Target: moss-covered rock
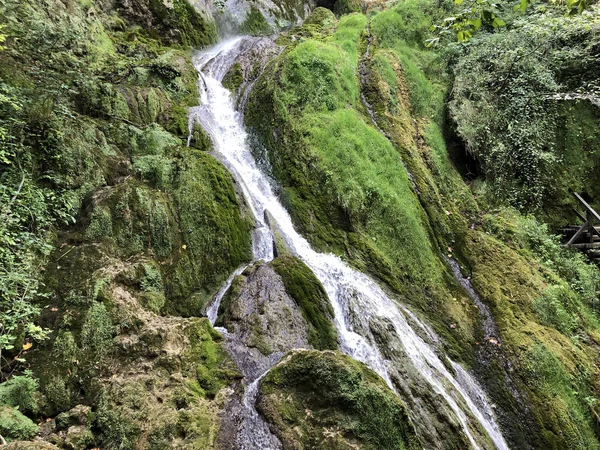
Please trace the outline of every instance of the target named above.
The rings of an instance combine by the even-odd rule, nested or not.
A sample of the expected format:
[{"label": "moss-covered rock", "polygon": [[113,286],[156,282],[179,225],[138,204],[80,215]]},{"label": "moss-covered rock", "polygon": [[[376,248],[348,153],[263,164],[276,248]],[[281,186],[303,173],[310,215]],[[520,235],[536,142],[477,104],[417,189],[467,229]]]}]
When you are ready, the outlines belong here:
[{"label": "moss-covered rock", "polygon": [[324,288],[320,282],[312,272],[309,267],[296,257],[290,256],[282,256],[272,261],[271,265],[277,273],[281,276],[287,292],[297,303],[306,321],[310,324],[309,341],[318,350],[337,349],[337,331],[333,322],[334,312]]},{"label": "moss-covered rock", "polygon": [[245,19],[242,23],[240,28],[243,33],[252,35],[257,36],[262,36],[272,34],[273,30],[259,9],[255,5],[251,5]]},{"label": "moss-covered rock", "polygon": [[17,409],[9,406],[0,406],[0,435],[1,435],[10,440],[27,440],[32,438],[37,434],[38,428],[36,424]]},{"label": "moss-covered rock", "polygon": [[365,366],[340,353],[330,352],[303,351],[292,353],[283,359],[261,382],[258,408],[263,413],[277,435],[282,441],[285,448],[306,449],[310,448],[337,449],[363,448],[368,449],[414,449],[419,448],[412,425],[404,407],[396,395],[381,378]]},{"label": "moss-covered rock", "polygon": [[273,267],[273,263],[267,264],[259,262],[244,270],[240,276],[236,277],[222,299],[216,324],[227,328],[229,338],[225,348],[235,357],[241,372],[251,382],[268,370],[273,363],[273,359],[295,348],[309,348],[320,343],[315,338],[315,330],[297,302],[288,290],[282,278]]},{"label": "moss-covered rock", "polygon": [[49,443],[38,441],[40,442],[27,442],[20,441],[16,442],[12,442],[5,446],[5,450],[58,450],[59,447]]}]

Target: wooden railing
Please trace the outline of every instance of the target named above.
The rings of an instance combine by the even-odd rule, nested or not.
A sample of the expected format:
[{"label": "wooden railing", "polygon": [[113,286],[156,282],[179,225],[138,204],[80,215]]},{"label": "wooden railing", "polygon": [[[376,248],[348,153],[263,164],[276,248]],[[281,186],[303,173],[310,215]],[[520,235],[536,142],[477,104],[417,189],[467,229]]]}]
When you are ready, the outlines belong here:
[{"label": "wooden railing", "polygon": [[[574,234],[565,245],[573,247],[590,249],[591,248],[600,247],[600,242],[596,242],[600,239],[600,231],[594,226],[595,222],[600,224],[600,216],[579,194],[574,192],[573,195],[581,204],[585,209],[585,216],[577,211],[576,214],[585,222]],[[583,237],[587,238],[588,242],[577,242]]]}]

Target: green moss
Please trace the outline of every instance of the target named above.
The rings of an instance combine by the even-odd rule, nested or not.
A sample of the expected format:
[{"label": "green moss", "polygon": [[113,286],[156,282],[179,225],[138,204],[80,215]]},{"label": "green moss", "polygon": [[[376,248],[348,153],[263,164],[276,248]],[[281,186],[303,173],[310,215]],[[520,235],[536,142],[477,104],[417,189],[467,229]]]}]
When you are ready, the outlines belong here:
[{"label": "green moss", "polygon": [[37,396],[38,382],[29,376],[22,375],[16,376],[3,383],[0,384],[0,404],[17,408],[21,413],[35,413],[38,409],[38,401]]},{"label": "green moss", "polygon": [[218,391],[239,376],[226,352],[220,347],[219,342],[221,338],[220,334],[214,330],[207,319],[197,319],[185,329],[185,334],[190,340],[191,348],[186,357],[186,371],[195,378],[198,388],[195,392],[202,397],[214,398]]},{"label": "green moss", "polygon": [[263,15],[260,11],[255,5],[251,5],[246,17],[244,21],[241,25],[241,31],[246,34],[250,34],[256,36],[263,36],[267,35],[272,34],[273,30]]},{"label": "green moss", "polygon": [[182,44],[193,47],[204,47],[216,41],[217,36],[215,24],[207,20],[199,13],[194,8],[191,4],[184,0],[173,0],[169,5],[160,0],[148,0],[149,7],[154,15],[164,24],[165,28],[179,31],[175,35]]},{"label": "green moss", "polygon": [[28,440],[33,438],[38,432],[38,427],[33,421],[22,414],[18,409],[7,406],[0,406],[0,435],[9,440]]},{"label": "green moss", "polygon": [[362,2],[359,0],[337,0],[334,5],[333,11],[336,15],[341,16],[347,14],[354,13],[362,11]]},{"label": "green moss", "polygon": [[325,290],[319,281],[309,268],[298,258],[290,256],[282,256],[270,262],[273,269],[282,277],[286,291],[297,303],[304,317],[310,326],[309,333],[309,341],[312,346],[320,350],[331,349],[337,349],[337,332],[332,322],[334,313]]},{"label": "green moss", "polygon": [[261,383],[258,407],[265,416],[285,446],[297,448],[349,449],[358,447],[366,449],[408,449],[419,448],[414,430],[403,405],[382,379],[364,365],[355,361],[344,355],[332,352],[303,351],[292,353],[268,373]]},{"label": "green moss", "polygon": [[[192,147],[202,151],[210,151],[212,148],[212,142],[210,137],[202,128],[198,123],[194,123],[190,145]],[[238,79],[236,75],[234,78],[235,83],[231,84],[228,88],[231,89],[236,85],[235,89],[239,88]],[[231,72],[227,73],[226,77],[228,77]],[[243,80],[239,81],[240,85]],[[225,87],[225,79],[223,82]]]},{"label": "green moss", "polygon": [[92,240],[101,240],[101,239],[112,235],[112,222],[110,212],[101,207],[97,207],[93,211],[90,219],[90,223],[86,231],[86,236]]},{"label": "green moss", "polygon": [[233,66],[227,73],[223,79],[222,83],[224,87],[225,87],[235,94],[238,90],[244,81],[243,74],[240,63],[236,62]]},{"label": "green moss", "polygon": [[113,348],[113,339],[115,335],[115,329],[104,304],[96,302],[91,307],[86,314],[81,333],[82,350],[89,352],[92,357],[97,360],[110,353]]},{"label": "green moss", "polygon": [[313,29],[320,32],[323,31],[328,31],[335,27],[337,20],[335,16],[332,11],[326,8],[321,7],[317,7],[311,11],[310,15],[304,20],[303,25],[303,29]]},{"label": "green moss", "polygon": [[176,300],[175,308],[183,314],[200,315],[205,304],[213,293],[234,269],[242,263],[250,259],[250,221],[242,217],[231,177],[222,166],[212,157],[202,152],[186,150],[182,155],[176,180],[174,195],[176,212],[180,228],[182,245],[177,251],[174,266],[166,284],[168,296]]}]

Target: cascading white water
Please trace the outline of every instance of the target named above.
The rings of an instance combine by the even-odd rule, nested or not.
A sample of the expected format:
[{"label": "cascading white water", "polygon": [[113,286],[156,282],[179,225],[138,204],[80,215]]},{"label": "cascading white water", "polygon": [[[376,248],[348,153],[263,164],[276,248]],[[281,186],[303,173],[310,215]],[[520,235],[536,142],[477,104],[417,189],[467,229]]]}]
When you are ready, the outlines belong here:
[{"label": "cascading white water", "polygon": [[[432,336],[431,330],[403,307],[398,305],[369,277],[350,267],[337,256],[315,252],[306,240],[296,232],[290,217],[275,194],[267,178],[257,166],[246,142],[247,137],[240,114],[236,110],[229,92],[220,82],[250,38],[241,37],[228,40],[198,55],[195,62],[200,75],[201,105],[191,111],[190,120],[197,120],[212,138],[216,155],[229,169],[238,183],[257,221],[257,231],[254,235],[255,258],[270,261],[273,257],[273,238],[264,219],[266,210],[275,222],[290,249],[308,265],[323,285],[333,306],[342,350],[351,357],[366,364],[384,378],[393,390],[389,364],[382,355],[370,330],[371,319],[380,318],[391,324],[401,342],[410,363],[436,394],[442,397],[455,416],[473,448],[489,447],[488,440],[480,438],[474,427],[472,417],[478,422],[498,449],[508,449],[483,393],[473,378],[457,364],[451,362],[457,375],[453,376],[433,348],[412,329],[407,317]],[[215,315],[219,304],[212,306]],[[222,292],[215,302],[221,301]]]}]

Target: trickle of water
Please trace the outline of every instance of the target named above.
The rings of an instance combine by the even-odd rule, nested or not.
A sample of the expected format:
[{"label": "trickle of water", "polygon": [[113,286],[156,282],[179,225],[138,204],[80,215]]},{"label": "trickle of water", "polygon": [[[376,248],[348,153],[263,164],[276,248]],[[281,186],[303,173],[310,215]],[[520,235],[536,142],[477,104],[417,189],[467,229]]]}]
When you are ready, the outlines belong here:
[{"label": "trickle of water", "polygon": [[223,297],[231,285],[234,279],[242,273],[248,266],[242,266],[232,273],[232,274],[225,283],[219,290],[215,296],[212,302],[207,309],[207,316],[212,326],[214,326],[217,318],[219,308]]},{"label": "trickle of water", "polygon": [[247,386],[243,400],[244,407],[250,412],[242,420],[241,429],[240,431],[245,438],[239,445],[240,450],[271,450],[280,449],[282,446],[278,438],[271,433],[266,422],[257,411],[255,406],[258,395],[260,381],[267,375],[268,370]]},{"label": "trickle of water", "polygon": [[[394,388],[390,375],[390,363],[382,356],[370,327],[371,320],[380,318],[391,324],[394,333],[399,337],[410,364],[429,385],[431,390],[442,397],[458,422],[473,448],[490,448],[487,439],[481,439],[474,423],[482,427],[498,449],[508,449],[483,393],[473,378],[457,364],[451,363],[457,375],[451,373],[432,347],[417,334],[407,319],[433,336],[433,332],[406,309],[398,305],[374,282],[367,276],[350,267],[335,255],[317,253],[294,228],[291,218],[274,193],[268,179],[257,166],[246,141],[247,137],[240,114],[236,110],[229,92],[220,82],[250,38],[241,37],[226,41],[198,55],[195,64],[199,72],[202,104],[191,112],[191,120],[197,120],[212,137],[216,156],[227,166],[240,186],[257,222],[257,229],[269,228],[264,218],[267,211],[289,246],[311,269],[324,286],[335,312],[335,320],[341,342],[341,349],[356,360],[362,361],[384,378],[390,387]],[[273,258],[273,239],[270,233],[254,233],[255,239],[262,239],[260,254],[254,254],[268,261]],[[247,395],[248,403],[254,413],[253,399]],[[253,380],[248,389],[252,386],[258,387],[259,380]],[[269,447],[253,447],[250,442],[248,449]]]}]

